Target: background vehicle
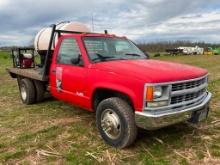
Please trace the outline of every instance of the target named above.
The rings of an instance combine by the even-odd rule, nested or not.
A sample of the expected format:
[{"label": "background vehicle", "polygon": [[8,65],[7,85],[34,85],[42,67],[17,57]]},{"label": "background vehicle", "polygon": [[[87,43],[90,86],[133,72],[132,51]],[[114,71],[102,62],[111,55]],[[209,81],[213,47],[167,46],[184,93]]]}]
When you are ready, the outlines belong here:
[{"label": "background vehicle", "polygon": [[129,40],[124,37],[120,37],[108,34],[100,34],[88,32],[71,31],[56,29],[56,24],[51,27],[51,36],[47,43],[49,48],[45,51],[37,50],[43,59],[40,66],[36,66],[33,61],[34,57],[33,52],[28,59],[28,56],[24,54],[32,49],[27,48],[19,49],[16,55],[13,50],[14,67],[7,69],[10,74],[13,78],[17,78],[22,101],[26,104],[31,104],[42,101],[45,91],[49,88],[50,93],[56,98],[95,112],[97,127],[101,135],[105,142],[115,147],[122,148],[126,147],[133,143],[136,138],[138,127],[150,130],[156,129],[180,122],[185,121],[196,123],[206,118],[209,110],[208,103],[211,98],[211,94],[207,90],[208,79],[206,70],[190,66],[154,60],[149,60],[145,54],[141,51]]},{"label": "background vehicle", "polygon": [[192,55],[196,55],[203,54],[204,52],[204,48],[201,48],[197,46],[193,47],[182,46],[172,49],[166,49],[166,53],[167,52],[171,54],[181,54]]},{"label": "background vehicle", "polygon": [[220,48],[210,48],[208,49],[214,53],[214,55],[220,55]]}]

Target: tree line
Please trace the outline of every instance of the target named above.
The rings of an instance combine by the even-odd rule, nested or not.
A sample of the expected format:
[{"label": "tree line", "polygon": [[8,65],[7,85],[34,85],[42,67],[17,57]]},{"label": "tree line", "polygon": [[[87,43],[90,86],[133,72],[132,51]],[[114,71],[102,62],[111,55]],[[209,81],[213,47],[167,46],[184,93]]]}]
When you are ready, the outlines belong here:
[{"label": "tree line", "polygon": [[185,41],[162,41],[164,42],[159,42],[143,43],[139,43],[137,44],[140,49],[145,52],[165,52],[167,48],[168,49],[172,49],[176,48],[180,46],[188,46],[193,47],[198,46],[204,48],[206,51],[208,48],[209,47],[214,47],[212,48],[219,47],[220,47],[220,44],[214,43],[197,42]]}]

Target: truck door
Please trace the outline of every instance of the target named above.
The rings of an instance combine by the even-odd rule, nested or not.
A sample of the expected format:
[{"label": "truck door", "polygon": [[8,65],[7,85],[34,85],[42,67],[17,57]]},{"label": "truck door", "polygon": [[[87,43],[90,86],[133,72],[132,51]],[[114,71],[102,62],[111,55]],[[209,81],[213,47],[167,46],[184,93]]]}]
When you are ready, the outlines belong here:
[{"label": "truck door", "polygon": [[52,95],[59,99],[70,102],[74,104],[83,105],[87,101],[87,97],[85,95],[85,86],[86,70],[84,66],[83,61],[82,55],[79,47],[77,39],[72,37],[68,37],[68,38],[61,39],[60,47],[55,52],[54,56],[55,58],[52,63],[50,71],[50,80],[51,88],[50,88]]}]

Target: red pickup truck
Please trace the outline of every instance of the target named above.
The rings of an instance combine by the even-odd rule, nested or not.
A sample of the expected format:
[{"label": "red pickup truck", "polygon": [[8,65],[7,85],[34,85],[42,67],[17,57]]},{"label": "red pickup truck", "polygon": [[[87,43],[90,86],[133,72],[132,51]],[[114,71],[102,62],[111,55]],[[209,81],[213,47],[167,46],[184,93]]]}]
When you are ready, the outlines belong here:
[{"label": "red pickup truck", "polygon": [[[119,148],[123,148],[132,144],[136,138],[138,127],[150,130],[158,129],[166,126],[185,121],[197,123],[206,118],[208,114],[209,110],[208,104],[211,98],[211,93],[207,91],[208,79],[206,70],[192,66],[150,59],[131,41],[123,37],[108,34],[86,33],[80,33],[61,30],[57,30],[54,24],[52,31],[49,47],[45,59],[43,67],[33,66],[23,58],[21,52],[25,49],[19,49],[19,59],[14,60],[14,67],[7,69],[11,76],[17,79],[21,96],[21,100],[26,104],[32,104],[42,101],[44,96],[45,91],[49,90],[52,96],[60,100],[62,100],[96,113],[96,121],[97,127],[102,137],[107,144]],[[51,51],[54,35],[58,33],[59,39],[54,51]],[[28,67],[24,66],[28,63]],[[18,66],[17,62],[21,63]]]}]

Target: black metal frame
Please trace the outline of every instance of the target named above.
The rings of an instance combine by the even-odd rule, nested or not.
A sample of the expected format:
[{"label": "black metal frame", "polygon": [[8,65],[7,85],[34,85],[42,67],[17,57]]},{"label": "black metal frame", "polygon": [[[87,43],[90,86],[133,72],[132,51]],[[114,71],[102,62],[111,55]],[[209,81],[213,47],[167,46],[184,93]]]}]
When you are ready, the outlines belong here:
[{"label": "black metal frame", "polygon": [[[34,68],[35,66],[34,52],[34,48],[30,47],[26,47],[22,48],[15,48],[11,50],[11,53],[13,61],[13,67],[18,68],[24,69],[25,67],[22,66],[23,55],[22,52],[26,52],[25,53],[28,51],[31,51],[32,59],[31,57],[32,61],[32,65],[31,68]],[[15,55],[15,52],[17,52],[17,55]]]},{"label": "black metal frame", "polygon": [[56,37],[55,35],[57,32],[58,36],[59,39],[62,33],[74,34],[78,34],[87,33],[85,32],[72,31],[60,30],[56,30],[56,26],[54,23],[52,26],[51,24],[52,30],[49,43],[48,49],[46,54],[45,61],[41,74],[42,74],[44,78],[48,76],[46,75],[48,75],[51,62],[51,50],[53,42],[53,39],[54,41]]}]

